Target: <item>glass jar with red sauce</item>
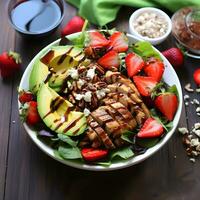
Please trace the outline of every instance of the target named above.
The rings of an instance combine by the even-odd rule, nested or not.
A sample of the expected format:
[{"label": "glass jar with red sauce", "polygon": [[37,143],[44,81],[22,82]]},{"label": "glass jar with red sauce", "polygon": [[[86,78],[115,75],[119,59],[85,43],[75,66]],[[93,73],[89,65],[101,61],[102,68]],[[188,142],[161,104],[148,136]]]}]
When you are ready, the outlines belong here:
[{"label": "glass jar with red sauce", "polygon": [[200,7],[186,7],[177,11],[172,17],[172,33],[179,43],[187,49],[193,53],[198,54],[200,55]]}]

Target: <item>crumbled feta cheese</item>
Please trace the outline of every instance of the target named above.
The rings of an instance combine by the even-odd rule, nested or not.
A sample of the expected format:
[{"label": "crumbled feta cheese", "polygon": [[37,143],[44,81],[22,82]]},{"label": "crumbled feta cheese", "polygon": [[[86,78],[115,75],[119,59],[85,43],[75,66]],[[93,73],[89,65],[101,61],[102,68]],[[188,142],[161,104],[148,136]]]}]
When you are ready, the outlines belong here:
[{"label": "crumbled feta cheese", "polygon": [[66,89],[62,92],[66,94],[68,92],[68,88],[64,88]]},{"label": "crumbled feta cheese", "polygon": [[185,102],[185,105],[188,106],[190,104],[187,102]]},{"label": "crumbled feta cheese", "polygon": [[200,113],[197,113],[198,116],[200,116]]},{"label": "crumbled feta cheese", "polygon": [[85,102],[91,102],[92,94],[92,92],[91,91],[87,91],[84,96],[85,97],[83,97]]},{"label": "crumbled feta cheese", "polygon": [[194,138],[193,140],[192,138],[190,143],[192,147],[197,146],[200,144],[199,139],[198,138]]},{"label": "crumbled feta cheese", "polygon": [[194,126],[195,129],[199,129],[200,127],[200,123],[195,123]]},{"label": "crumbled feta cheese", "polygon": [[87,71],[87,73],[86,77],[92,79],[94,79],[92,78],[96,75],[95,74],[96,67],[94,67],[92,68]]},{"label": "crumbled feta cheese", "polygon": [[200,103],[197,99],[193,99],[193,102],[197,105],[199,105]]},{"label": "crumbled feta cheese", "polygon": [[184,88],[185,88],[186,91],[190,92],[194,92],[194,89],[191,88],[191,84],[189,83],[187,84],[186,84]]},{"label": "crumbled feta cheese", "polygon": [[196,91],[198,93],[200,93],[200,88],[197,88]]},{"label": "crumbled feta cheese", "polygon": [[63,123],[65,122],[65,116],[61,116],[60,122]]},{"label": "crumbled feta cheese", "polygon": [[188,129],[185,127],[181,127],[177,129],[179,130],[178,131],[182,134],[185,135],[183,134],[189,133]]},{"label": "crumbled feta cheese", "polygon": [[200,112],[200,107],[197,107],[196,110],[197,113]]},{"label": "crumbled feta cheese", "polygon": [[192,101],[189,102],[192,104],[194,104],[194,102]]},{"label": "crumbled feta cheese", "polygon": [[70,68],[67,72],[68,76],[71,76],[71,78],[77,80],[79,76],[78,72],[79,71],[73,68],[71,70]]},{"label": "crumbled feta cheese", "polygon": [[70,89],[72,89],[72,83],[69,81],[67,81],[67,87]]},{"label": "crumbled feta cheese", "polygon": [[104,97],[107,95],[105,94],[110,92],[110,90],[106,88],[102,88],[104,89],[98,90],[96,92],[97,98],[100,99],[104,98]]},{"label": "crumbled feta cheese", "polygon": [[75,99],[79,101],[80,100],[85,96],[81,94],[76,94],[75,97]]},{"label": "crumbled feta cheese", "polygon": [[193,158],[188,159],[193,163],[195,163],[195,159]]},{"label": "crumbled feta cheese", "polygon": [[90,110],[86,108],[83,110],[83,112],[86,117],[89,116],[90,112]]},{"label": "crumbled feta cheese", "polygon": [[85,83],[85,81],[81,79],[80,78],[77,82],[77,86],[80,90],[82,87]]},{"label": "crumbled feta cheese", "polygon": [[184,95],[184,100],[188,100],[190,98],[189,95]]},{"label": "crumbled feta cheese", "polygon": [[98,99],[101,99],[105,97],[106,95],[106,93],[105,92],[101,90],[97,90],[96,93]]}]

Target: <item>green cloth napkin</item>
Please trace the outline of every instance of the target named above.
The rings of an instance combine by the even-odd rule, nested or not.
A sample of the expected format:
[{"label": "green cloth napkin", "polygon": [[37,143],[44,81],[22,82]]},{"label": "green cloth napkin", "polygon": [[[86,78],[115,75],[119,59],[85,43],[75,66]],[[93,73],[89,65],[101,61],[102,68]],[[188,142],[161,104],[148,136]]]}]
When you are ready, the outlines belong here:
[{"label": "green cloth napkin", "polygon": [[68,0],[66,1],[70,3],[78,8],[80,16],[81,16],[87,19],[92,23],[97,25],[102,26],[112,21],[116,18],[117,13],[122,5],[131,6],[136,8],[143,7],[158,7],[168,9],[168,10],[173,12],[182,7],[189,6],[195,6],[199,5],[200,7],[200,0]]}]

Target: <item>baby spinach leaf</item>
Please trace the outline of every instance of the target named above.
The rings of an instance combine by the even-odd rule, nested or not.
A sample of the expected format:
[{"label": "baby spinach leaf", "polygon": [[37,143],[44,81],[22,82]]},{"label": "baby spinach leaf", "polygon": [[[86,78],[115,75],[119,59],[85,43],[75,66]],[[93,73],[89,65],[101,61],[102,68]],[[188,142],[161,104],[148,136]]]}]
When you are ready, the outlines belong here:
[{"label": "baby spinach leaf", "polygon": [[140,56],[145,60],[146,60],[151,57],[157,58],[157,59],[161,60],[161,58],[158,52],[152,47],[151,43],[150,43],[146,41],[140,41],[136,43],[132,46],[133,51]]},{"label": "baby spinach leaf", "polygon": [[151,147],[155,146],[158,142],[160,138],[145,138],[147,139],[141,138],[137,138],[137,144],[141,146],[142,147],[150,148]]},{"label": "baby spinach leaf", "polygon": [[135,133],[131,131],[126,131],[126,132],[122,134],[121,138],[125,141],[129,143],[133,144],[133,141],[129,138],[135,134]]},{"label": "baby spinach leaf", "polygon": [[96,162],[95,164],[103,166],[110,166],[111,165],[111,161],[102,161],[100,162]]},{"label": "baby spinach leaf", "polygon": [[54,156],[58,159],[64,160],[63,159],[60,155],[58,151],[59,150],[54,150]]},{"label": "baby spinach leaf", "polygon": [[130,147],[126,147],[118,149],[117,149],[111,152],[111,159],[116,158],[114,157],[119,157],[123,159],[127,159],[134,156],[134,154]]},{"label": "baby spinach leaf", "polygon": [[87,32],[86,31],[88,24],[88,20],[85,20],[85,22],[83,26],[81,34],[77,37],[69,40],[73,43],[74,46],[78,47],[83,48],[86,41],[85,41],[87,37]]},{"label": "baby spinach leaf", "polygon": [[179,96],[178,91],[176,85],[174,85],[170,86],[167,90],[167,92],[172,93],[174,93],[178,98]]},{"label": "baby spinach leaf", "polygon": [[73,147],[76,147],[78,142],[77,142],[73,140],[68,136],[63,134],[58,134],[58,138],[62,141],[68,144]]},{"label": "baby spinach leaf", "polygon": [[58,148],[58,152],[61,157],[65,159],[77,159],[82,158],[81,153],[78,147],[75,147],[67,145],[65,146],[61,146]]}]

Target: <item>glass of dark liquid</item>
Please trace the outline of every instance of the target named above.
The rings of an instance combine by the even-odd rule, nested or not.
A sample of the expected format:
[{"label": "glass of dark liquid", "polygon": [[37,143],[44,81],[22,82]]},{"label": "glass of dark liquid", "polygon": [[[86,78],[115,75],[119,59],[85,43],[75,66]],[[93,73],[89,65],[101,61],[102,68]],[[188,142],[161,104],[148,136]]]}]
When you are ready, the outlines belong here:
[{"label": "glass of dark liquid", "polygon": [[8,12],[10,21],[15,30],[21,33],[26,35],[39,36],[43,36],[54,31],[60,24],[62,21],[64,14],[64,4],[63,0],[10,0],[8,7]]}]

